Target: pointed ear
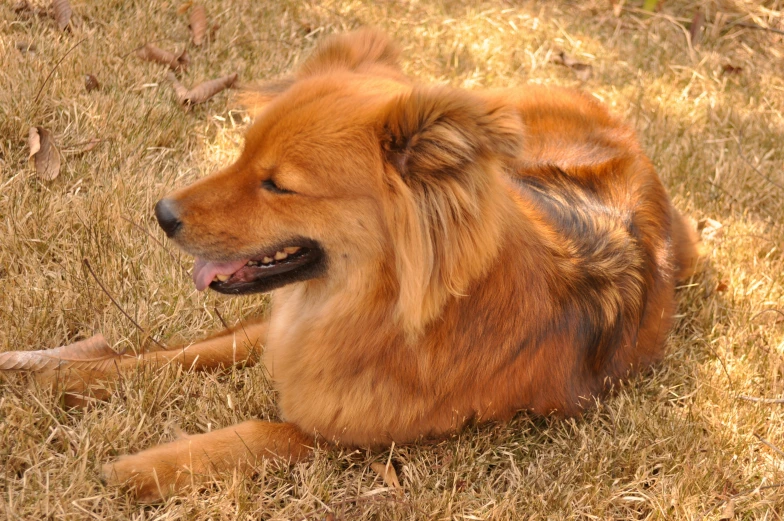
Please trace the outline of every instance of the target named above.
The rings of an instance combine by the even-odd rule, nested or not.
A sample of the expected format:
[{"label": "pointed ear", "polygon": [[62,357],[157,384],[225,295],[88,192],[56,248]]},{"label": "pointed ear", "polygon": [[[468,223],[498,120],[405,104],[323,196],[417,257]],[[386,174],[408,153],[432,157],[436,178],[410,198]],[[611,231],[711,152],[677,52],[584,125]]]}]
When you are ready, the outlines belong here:
[{"label": "pointed ear", "polygon": [[451,175],[460,177],[469,165],[483,158],[511,159],[517,156],[522,146],[522,121],[515,110],[498,99],[485,99],[466,91],[444,87],[430,88],[416,88],[409,94],[400,97],[390,104],[382,136],[382,144],[387,160],[405,179],[414,180],[418,177]]},{"label": "pointed ear", "polygon": [[374,68],[386,68],[388,72],[400,72],[399,59],[399,50],[385,34],[375,29],[366,28],[344,34],[331,36],[324,40],[307,60],[303,63],[298,72],[298,77],[304,77],[330,71],[342,69],[352,71],[370,70]]}]

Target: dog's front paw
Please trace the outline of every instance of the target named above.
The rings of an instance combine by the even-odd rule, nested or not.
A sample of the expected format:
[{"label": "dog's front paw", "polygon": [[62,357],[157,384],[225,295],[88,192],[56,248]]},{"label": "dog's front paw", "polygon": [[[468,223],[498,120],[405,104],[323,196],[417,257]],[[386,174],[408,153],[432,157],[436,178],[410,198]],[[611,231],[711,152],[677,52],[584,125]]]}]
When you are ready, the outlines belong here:
[{"label": "dog's front paw", "polygon": [[190,484],[194,483],[201,472],[199,458],[188,458],[192,448],[189,439],[183,439],[155,447],[136,454],[123,456],[117,460],[102,467],[102,477],[105,484],[126,487],[135,495],[138,501],[146,503],[160,502]]}]

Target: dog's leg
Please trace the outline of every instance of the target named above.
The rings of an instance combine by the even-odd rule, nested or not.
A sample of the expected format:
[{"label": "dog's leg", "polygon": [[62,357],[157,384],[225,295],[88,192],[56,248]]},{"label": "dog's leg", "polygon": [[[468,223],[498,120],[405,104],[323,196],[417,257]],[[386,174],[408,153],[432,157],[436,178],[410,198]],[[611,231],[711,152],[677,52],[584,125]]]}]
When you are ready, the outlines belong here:
[{"label": "dog's leg", "polygon": [[245,324],[191,345],[165,350],[146,352],[137,356],[118,356],[114,363],[101,370],[83,368],[66,364],[60,369],[36,374],[35,376],[40,385],[51,386],[66,393],[66,404],[78,406],[84,404],[80,395],[89,394],[98,399],[105,399],[110,395],[109,391],[121,375],[143,365],[161,367],[171,364],[180,364],[186,368],[198,371],[225,368],[237,365],[253,365],[260,357],[261,344],[265,341],[268,328],[268,321]]},{"label": "dog's leg", "polygon": [[190,436],[145,450],[136,454],[124,456],[112,463],[103,466],[103,476],[106,482],[113,485],[125,485],[135,492],[141,502],[157,502],[188,485],[202,482],[211,475],[235,470],[251,475],[265,457],[288,463],[294,463],[307,458],[311,454],[314,437],[306,435],[291,423],[276,423],[252,420],[212,432]]},{"label": "dog's leg", "polygon": [[160,366],[171,363],[176,363],[195,370],[206,370],[230,367],[238,364],[251,365],[255,363],[260,353],[261,344],[266,338],[269,323],[265,321],[236,327],[191,345],[170,349],[143,353],[137,357],[123,360],[121,369],[133,368],[140,363],[151,364]]}]

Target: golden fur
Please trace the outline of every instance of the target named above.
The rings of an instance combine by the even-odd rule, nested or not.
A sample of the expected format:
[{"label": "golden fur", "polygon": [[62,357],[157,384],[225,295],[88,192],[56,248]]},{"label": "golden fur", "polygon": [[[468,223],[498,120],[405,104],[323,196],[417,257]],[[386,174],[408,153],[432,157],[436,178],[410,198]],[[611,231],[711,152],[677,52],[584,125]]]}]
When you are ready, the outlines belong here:
[{"label": "golden fur", "polygon": [[280,395],[282,423],[252,422],[186,438],[122,458],[104,467],[108,481],[130,485],[142,500],[156,500],[212,471],[251,470],[253,461],[274,455],[294,462],[306,457],[315,440],[362,446],[406,443],[458,430],[468,421],[508,418],[523,409],[539,414],[576,415],[618,380],[660,359],[675,307],[675,282],[688,276],[695,261],[694,233],[673,208],[657,175],[630,130],[591,97],[571,90],[532,86],[483,92],[416,84],[400,73],[396,49],[382,34],[365,30],[328,39],[292,76],[261,85],[245,97],[257,115],[240,158],[227,168],[166,197],[169,208],[176,208],[176,225],[169,226],[174,241],[187,252],[216,262],[242,259],[304,239],[315,241],[325,256],[322,268],[274,290],[269,320],[244,325],[251,342],[234,351],[231,331],[184,349],[147,354],[143,361],[176,360],[200,369],[224,366],[245,358],[256,341],[264,346],[263,360]]}]

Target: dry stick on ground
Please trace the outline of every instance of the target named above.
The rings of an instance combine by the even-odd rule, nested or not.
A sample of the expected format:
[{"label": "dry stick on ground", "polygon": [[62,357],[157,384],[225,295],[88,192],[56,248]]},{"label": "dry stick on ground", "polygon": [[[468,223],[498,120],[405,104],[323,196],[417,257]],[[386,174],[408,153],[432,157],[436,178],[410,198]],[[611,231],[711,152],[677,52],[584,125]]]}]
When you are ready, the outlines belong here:
[{"label": "dry stick on ground", "polygon": [[760,398],[744,395],[738,395],[737,398],[741,400],[744,400],[752,402],[768,404],[784,404],[784,398]]},{"label": "dry stick on ground", "polygon": [[777,29],[769,27],[762,26],[746,22],[737,22],[731,24],[726,28],[729,28],[734,26],[738,26],[753,29],[767,31],[772,32],[778,34],[784,35],[784,30]]},{"label": "dry stick on ground", "polygon": [[774,312],[784,317],[784,312],[776,308],[770,308],[761,311],[750,318],[750,322],[754,320],[760,316],[765,313],[772,312]]},{"label": "dry stick on ground", "polygon": [[223,324],[224,328],[229,329],[229,327],[226,321],[224,320],[217,307],[214,307],[214,311],[217,316],[222,324]]},{"label": "dry stick on ground", "polygon": [[784,451],[783,451],[775,445],[770,442],[767,440],[756,434],[753,435],[762,443],[781,456],[784,457]]},{"label": "dry stick on ground", "polygon": [[748,488],[729,497],[721,501],[702,513],[699,519],[701,521],[710,513],[726,504],[729,501],[731,501],[743,496],[756,492],[769,489],[784,487],[784,482],[776,483],[769,485],[753,487]]},{"label": "dry stick on ground", "polygon": [[737,145],[738,153],[742,160],[747,164],[759,175],[769,183],[773,185],[782,190],[784,190],[784,186],[773,180],[764,174],[755,166],[749,161],[743,153],[742,146],[743,133],[741,131],[736,139]]},{"label": "dry stick on ground", "polygon": [[157,340],[147,331],[134,320],[119,304],[110,293],[95,273],[88,260],[86,258],[82,261],[99,286],[123,315],[127,318],[147,337],[164,350],[168,350],[168,347]]},{"label": "dry stick on ground", "polygon": [[176,44],[182,43],[185,41],[181,39],[175,39],[167,37],[163,37],[165,38],[160,38],[148,41],[148,42],[133,49],[124,54],[120,55],[119,58],[123,60],[132,54],[133,54],[144,48],[146,45],[164,41],[170,41]]},{"label": "dry stick on ground", "polygon": [[40,87],[36,96],[33,103],[35,105],[38,101],[46,84],[52,76],[55,71],[66,57],[77,47],[82,43],[88,39],[88,37],[84,37],[75,44],[69,49],[64,54],[58,61],[49,73]]},{"label": "dry stick on ground", "polygon": [[[217,307],[213,307],[214,311],[218,317],[224,328],[228,330],[231,329],[227,322],[222,316]],[[252,343],[251,340],[244,327],[244,325],[241,320],[238,325],[242,330],[246,338],[247,342],[251,345],[253,345],[253,341]]]}]

